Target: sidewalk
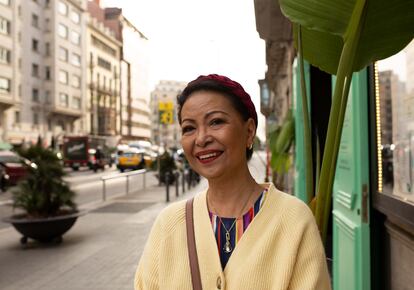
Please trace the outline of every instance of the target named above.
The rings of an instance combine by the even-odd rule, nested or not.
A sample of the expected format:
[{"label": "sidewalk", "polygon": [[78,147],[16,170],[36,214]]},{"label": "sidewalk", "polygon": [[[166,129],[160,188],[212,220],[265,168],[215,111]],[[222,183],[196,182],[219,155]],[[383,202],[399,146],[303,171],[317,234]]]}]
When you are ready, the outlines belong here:
[{"label": "sidewalk", "polygon": [[[151,186],[145,189],[101,203],[87,205],[89,213],[79,218],[72,229],[63,236],[63,243],[56,245],[44,245],[31,241],[27,248],[23,249],[19,241],[21,236],[14,228],[0,229],[0,289],[5,290],[78,290],[82,289],[95,290],[132,290],[135,270],[152,225],[157,215],[167,205],[165,187]],[[264,153],[260,153],[261,156],[255,154],[249,165],[253,177],[260,183],[264,180],[265,166],[263,162]],[[170,186],[170,196],[171,202],[182,199],[186,199],[207,188],[207,181],[203,178],[200,183],[183,194],[180,186],[180,196],[175,198],[175,186]]]},{"label": "sidewalk", "polygon": [[[42,245],[31,241],[27,248],[23,249],[19,242],[20,234],[13,228],[4,229],[0,231],[0,289],[4,290],[27,289],[58,290],[97,289],[133,289],[133,281],[135,270],[153,222],[158,213],[167,205],[165,187],[152,186],[144,190],[108,201],[98,207],[89,209],[89,213],[79,218],[72,229],[63,238],[63,243],[59,245]],[[170,198],[171,202],[192,196],[207,186],[207,182],[203,179],[198,185],[186,191],[184,196],[180,185],[180,196],[175,198],[175,186],[170,186]]]}]

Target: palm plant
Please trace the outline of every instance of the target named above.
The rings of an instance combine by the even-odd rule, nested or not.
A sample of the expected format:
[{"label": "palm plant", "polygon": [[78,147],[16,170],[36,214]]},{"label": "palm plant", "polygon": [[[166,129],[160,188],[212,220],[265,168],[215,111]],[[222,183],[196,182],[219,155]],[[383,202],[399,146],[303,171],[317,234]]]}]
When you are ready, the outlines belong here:
[{"label": "palm plant", "polygon": [[76,210],[76,205],[73,201],[75,194],[63,179],[65,173],[59,159],[54,152],[38,145],[36,145],[20,151],[19,154],[31,161],[31,165],[26,165],[28,173],[26,178],[18,184],[18,188],[13,193],[13,207],[22,209],[27,213],[27,217],[34,218],[55,216]]},{"label": "palm plant", "polygon": [[[316,194],[313,193],[311,160],[312,155],[310,146],[305,146],[308,165],[306,172],[307,178],[308,202],[316,197],[315,217],[324,241],[326,237],[332,196],[332,190],[341,135],[349,91],[353,73],[362,69],[372,62],[389,57],[402,49],[414,38],[414,1],[410,0],[307,0],[279,0],[282,12],[294,23],[294,29],[295,43],[302,63],[304,58],[313,65],[331,74],[336,75],[336,79],[328,127],[327,137],[324,150],[321,169],[316,189]],[[309,125],[305,126],[305,138],[310,138]],[[308,124],[309,118],[305,107],[304,112],[304,122]],[[305,99],[302,104],[308,104]]]}]

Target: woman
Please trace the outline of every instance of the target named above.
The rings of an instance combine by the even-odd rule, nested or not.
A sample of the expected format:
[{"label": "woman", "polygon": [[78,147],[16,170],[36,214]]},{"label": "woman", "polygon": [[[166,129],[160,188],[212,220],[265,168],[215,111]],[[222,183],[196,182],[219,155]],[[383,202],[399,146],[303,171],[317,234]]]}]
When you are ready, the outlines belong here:
[{"label": "woman", "polygon": [[[330,282],[323,248],[313,216],[308,207],[296,198],[279,191],[271,184],[258,184],[250,174],[247,163],[253,152],[253,143],[257,126],[257,115],[250,97],[239,84],[226,77],[217,75],[199,76],[188,85],[178,99],[179,110],[178,117],[182,130],[181,142],[187,159],[193,169],[208,180],[208,189],[194,197],[194,223],[195,241],[203,289],[235,289],[320,290],[330,289]],[[185,202],[178,202],[167,207],[158,217],[154,224],[136,273],[135,282],[135,289],[192,289],[192,285],[186,237]]]}]

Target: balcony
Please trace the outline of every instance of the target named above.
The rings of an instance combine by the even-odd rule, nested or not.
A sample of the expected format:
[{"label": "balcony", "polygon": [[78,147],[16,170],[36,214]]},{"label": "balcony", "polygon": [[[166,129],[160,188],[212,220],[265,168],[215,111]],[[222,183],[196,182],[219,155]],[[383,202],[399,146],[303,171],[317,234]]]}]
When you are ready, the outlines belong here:
[{"label": "balcony", "polygon": [[9,108],[13,106],[17,103],[10,94],[6,95],[2,94],[0,94],[0,108],[4,110]]},{"label": "balcony", "polygon": [[82,111],[78,109],[74,109],[67,107],[65,107],[50,105],[46,107],[46,108],[49,114],[53,115],[57,115],[69,117],[75,119],[76,119],[80,118],[82,115]]}]

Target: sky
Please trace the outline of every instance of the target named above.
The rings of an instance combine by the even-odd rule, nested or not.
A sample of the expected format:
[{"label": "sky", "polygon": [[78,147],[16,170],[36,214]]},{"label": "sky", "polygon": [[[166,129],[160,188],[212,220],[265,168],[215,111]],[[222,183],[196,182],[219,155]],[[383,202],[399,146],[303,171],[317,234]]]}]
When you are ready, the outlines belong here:
[{"label": "sky", "polygon": [[[263,79],[267,68],[265,58],[265,42],[259,38],[256,28],[254,9],[254,2],[249,0],[131,0],[101,0],[101,7],[119,7],[123,9],[123,14],[149,39],[150,51],[150,60],[149,83],[151,91],[160,80],[190,81],[202,74],[218,73],[226,76],[240,83],[251,96],[260,116],[260,92],[258,84],[258,79]],[[264,117],[260,117],[257,135],[264,141]]]}]

